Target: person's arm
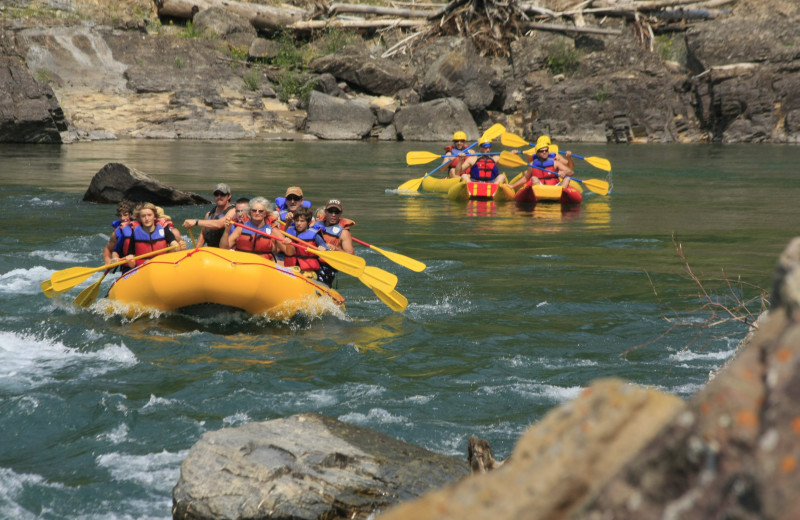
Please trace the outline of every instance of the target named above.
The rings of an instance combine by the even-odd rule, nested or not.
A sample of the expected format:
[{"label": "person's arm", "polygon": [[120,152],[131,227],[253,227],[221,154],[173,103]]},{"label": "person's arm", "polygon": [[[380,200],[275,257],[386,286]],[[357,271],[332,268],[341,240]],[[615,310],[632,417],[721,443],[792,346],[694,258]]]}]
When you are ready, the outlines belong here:
[{"label": "person's arm", "polygon": [[228,244],[230,249],[234,249],[239,237],[240,237],[242,232],[242,228],[236,225],[228,237]]},{"label": "person's arm", "polygon": [[272,230],[271,237],[275,246],[274,251],[278,251],[282,253],[287,254],[287,245],[292,243],[291,239],[280,234],[280,233],[277,229],[273,228]]},{"label": "person's arm", "polygon": [[186,242],[181,239],[175,237],[175,236],[169,228],[164,229],[164,236],[169,246],[179,245],[178,250],[183,250],[187,249]]},{"label": "person's arm", "polygon": [[107,243],[104,247],[102,251],[102,255],[105,266],[106,265],[113,263],[112,256],[118,242],[117,238],[116,233],[112,234]]},{"label": "person's arm", "polygon": [[510,184],[511,189],[516,189],[522,186],[530,180],[532,174],[531,172],[532,168],[528,168],[528,170],[526,170],[521,178],[512,184]]},{"label": "person's arm", "polygon": [[565,167],[574,170],[575,166],[574,165],[574,161],[571,151],[566,151],[564,155],[557,155],[555,161],[555,162],[563,165]]},{"label": "person's arm", "polygon": [[324,239],[319,232],[314,236],[314,241],[316,245],[319,249],[325,250],[329,250],[328,244],[326,243]]},{"label": "person's arm", "polygon": [[352,255],[355,254],[352,240],[352,236],[349,230],[346,229],[341,232],[339,249],[343,251]]}]

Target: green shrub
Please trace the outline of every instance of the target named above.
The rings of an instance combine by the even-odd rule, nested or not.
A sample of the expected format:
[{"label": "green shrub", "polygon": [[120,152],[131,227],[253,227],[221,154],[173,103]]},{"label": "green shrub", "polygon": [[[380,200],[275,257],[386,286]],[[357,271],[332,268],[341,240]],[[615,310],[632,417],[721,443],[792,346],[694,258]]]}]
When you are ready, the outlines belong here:
[{"label": "green shrub", "polygon": [[580,62],[580,55],[579,51],[565,41],[559,41],[552,44],[548,47],[547,67],[554,75],[561,74],[569,75],[577,70]]},{"label": "green shrub", "polygon": [[347,31],[338,27],[328,27],[320,40],[320,44],[319,46],[324,55],[334,54],[346,46],[349,45],[358,43],[360,39],[358,35],[350,31]]},{"label": "green shrub", "polygon": [[37,82],[42,83],[49,83],[51,79],[51,74],[49,70],[45,69],[41,69],[36,72],[35,78],[36,77]]},{"label": "green shrub", "polygon": [[185,66],[185,62],[183,58],[179,56],[175,58],[175,64],[174,62],[175,67],[179,69],[183,69]]},{"label": "green shrub", "polygon": [[605,85],[604,85],[596,90],[594,94],[594,99],[599,102],[603,102],[607,100],[610,96],[610,92]]},{"label": "green shrub", "polygon": [[278,96],[281,102],[286,103],[293,98],[300,100],[303,105],[307,105],[311,93],[316,85],[316,81],[309,80],[302,75],[292,70],[287,70],[281,72],[278,76],[276,85]]},{"label": "green shrub", "polygon": [[243,80],[247,88],[252,91],[258,91],[261,87],[261,72],[258,68],[253,68],[246,71],[243,75]]},{"label": "green shrub", "polygon": [[185,28],[180,32],[179,36],[187,39],[198,38],[202,37],[201,31],[197,30],[194,25],[192,21],[187,21]]}]

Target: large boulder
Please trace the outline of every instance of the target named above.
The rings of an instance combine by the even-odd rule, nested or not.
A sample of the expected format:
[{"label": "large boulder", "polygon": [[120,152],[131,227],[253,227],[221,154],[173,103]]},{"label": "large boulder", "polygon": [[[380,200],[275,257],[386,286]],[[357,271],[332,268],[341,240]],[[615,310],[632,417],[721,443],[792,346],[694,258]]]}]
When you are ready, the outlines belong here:
[{"label": "large boulder", "polygon": [[358,90],[374,95],[393,95],[402,89],[410,86],[410,77],[401,67],[389,60],[371,56],[363,46],[347,46],[336,53],[314,59],[309,65],[310,70],[319,74],[330,73],[339,80],[346,82]]},{"label": "large boulder", "polygon": [[272,518],[307,520],[343,518],[366,518],[372,513],[397,502],[412,499],[468,474],[469,468],[464,461],[433,453],[374,431],[315,414],[298,414],[290,417],[207,433],[193,446],[182,464],[180,479],[173,491],[173,518],[182,520]]},{"label": "large boulder", "polygon": [[402,140],[435,141],[451,141],[454,131],[463,131],[467,134],[468,138],[477,140],[480,135],[477,126],[466,105],[462,100],[455,98],[446,98],[404,107],[394,115],[394,124],[398,138]]},{"label": "large boulder", "polygon": [[452,50],[439,56],[426,67],[419,90],[421,98],[425,100],[453,97],[461,99],[473,114],[478,114],[498,102],[504,92],[503,81],[500,73],[491,66],[488,58],[478,57],[471,45],[463,48]]},{"label": "large boulder", "polygon": [[353,101],[333,97],[316,91],[311,91],[307,113],[306,131],[322,139],[341,140],[356,140],[361,139],[369,134],[375,122],[375,117],[371,109],[366,105]]},{"label": "large boulder", "polygon": [[119,163],[108,163],[95,174],[84,196],[82,201],[100,203],[117,203],[123,200],[129,200],[135,202],[150,202],[160,206],[164,206],[210,204],[210,201],[194,193],[181,191],[168,186],[153,178],[143,173]]}]

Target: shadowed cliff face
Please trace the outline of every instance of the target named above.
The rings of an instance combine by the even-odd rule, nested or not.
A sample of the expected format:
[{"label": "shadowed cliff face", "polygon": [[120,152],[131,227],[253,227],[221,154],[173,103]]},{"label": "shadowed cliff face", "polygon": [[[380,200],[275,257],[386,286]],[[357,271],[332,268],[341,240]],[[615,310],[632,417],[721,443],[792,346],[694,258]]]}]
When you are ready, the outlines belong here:
[{"label": "shadowed cliff face", "polygon": [[[619,34],[563,34],[538,30],[511,43],[508,58],[480,57],[470,41],[446,36],[384,59],[380,54],[407,35],[384,33],[381,47],[369,41],[313,63],[303,81],[312,80],[323,94],[353,100],[371,108],[374,118],[372,129],[360,135],[382,139],[429,139],[396,131],[393,116],[420,101],[455,98],[465,103],[480,129],[500,121],[512,132],[528,136],[543,134],[565,141],[655,142],[800,142],[800,34],[795,29],[800,21],[800,6],[790,0],[737,0],[716,9],[716,18],[665,23],[646,13],[643,18],[659,31],[651,39],[644,26],[622,17],[597,18],[584,13],[585,25],[615,31]],[[1,140],[44,142],[133,137],[234,139],[294,135],[328,114],[305,113],[303,102],[282,103],[276,98],[280,76],[273,68],[257,68],[233,56],[231,48],[250,48],[251,60],[270,47],[246,21],[204,11],[203,25],[226,28],[226,34],[208,38],[183,38],[177,26],[159,25],[155,4],[141,0],[130,2],[75,0],[68,8],[46,2],[26,2],[41,7],[33,17],[17,7],[3,10],[3,60],[7,73],[0,77],[0,88],[9,94],[0,115]],[[573,7],[568,1],[550,0],[542,6],[557,11]],[[319,138],[336,139],[337,132],[314,131]],[[343,110],[342,125],[356,125]]]}]

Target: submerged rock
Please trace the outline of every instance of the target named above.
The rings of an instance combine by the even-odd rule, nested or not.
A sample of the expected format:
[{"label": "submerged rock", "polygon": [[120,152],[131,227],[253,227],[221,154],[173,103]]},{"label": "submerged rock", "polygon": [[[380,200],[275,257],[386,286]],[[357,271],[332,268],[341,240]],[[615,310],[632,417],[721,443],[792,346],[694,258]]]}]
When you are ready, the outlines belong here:
[{"label": "submerged rock", "polygon": [[301,414],[290,417],[207,433],[193,446],[181,467],[181,477],[173,492],[173,519],[257,518],[308,519],[367,518],[371,513],[401,501],[411,500],[468,474],[470,469],[465,462],[414,446],[377,432],[316,414]]}]

